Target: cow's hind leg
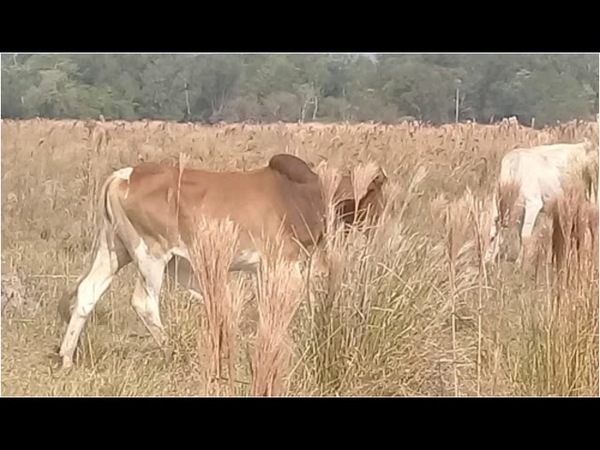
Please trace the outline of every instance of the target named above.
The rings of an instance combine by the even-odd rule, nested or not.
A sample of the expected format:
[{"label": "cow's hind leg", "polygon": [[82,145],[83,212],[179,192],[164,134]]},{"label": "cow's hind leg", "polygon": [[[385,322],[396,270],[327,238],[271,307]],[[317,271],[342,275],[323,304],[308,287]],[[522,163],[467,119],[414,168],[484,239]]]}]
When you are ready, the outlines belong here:
[{"label": "cow's hind leg", "polygon": [[519,252],[516,263],[519,265],[523,265],[525,247],[529,246],[533,232],[533,229],[538,215],[542,209],[543,205],[541,201],[535,200],[537,201],[529,201],[525,203],[525,208],[523,222],[520,235],[520,243]]},{"label": "cow's hind leg", "polygon": [[167,360],[171,358],[171,350],[168,346],[168,337],[164,329],[160,316],[159,303],[162,284],[165,271],[166,263],[161,260],[148,259],[144,259],[144,263],[138,265],[139,271],[139,275],[132,298],[132,306],[154,339],[163,351]]},{"label": "cow's hind leg", "polygon": [[203,301],[203,297],[200,291],[200,287],[191,265],[188,259],[181,257],[175,256],[170,259],[167,265],[166,272],[167,276],[177,284],[184,288],[195,299],[199,301]]},{"label": "cow's hind leg", "polygon": [[76,289],[77,299],[70,317],[66,333],[63,339],[59,353],[64,369],[73,366],[73,357],[80,335],[88,316],[102,295],[108,288],[118,270],[132,260],[119,240],[115,240],[114,245],[110,249],[106,235],[103,231],[98,237],[98,241],[92,263],[89,271],[79,282]]}]

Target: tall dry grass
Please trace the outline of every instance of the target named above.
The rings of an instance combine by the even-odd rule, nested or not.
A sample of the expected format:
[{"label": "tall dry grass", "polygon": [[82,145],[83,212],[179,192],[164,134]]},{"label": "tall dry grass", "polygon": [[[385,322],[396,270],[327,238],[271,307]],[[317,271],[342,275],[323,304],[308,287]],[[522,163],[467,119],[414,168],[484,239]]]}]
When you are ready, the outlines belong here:
[{"label": "tall dry grass", "polygon": [[[94,312],[85,333],[78,367],[68,376],[54,373],[52,355],[62,336],[63,326],[56,314],[56,303],[66,285],[79,275],[93,239],[94,188],[113,169],[147,160],[177,163],[183,153],[188,166],[222,170],[247,169],[264,165],[271,155],[286,150],[301,156],[330,175],[325,185],[335,185],[337,174],[352,174],[356,166],[372,162],[385,168],[389,181],[385,188],[389,201],[372,234],[330,227],[324,258],[324,277],[305,272],[298,307],[289,325],[289,361],[277,372],[266,368],[263,387],[253,391],[258,367],[254,359],[261,347],[257,333],[262,326],[261,342],[269,342],[260,320],[259,299],[254,297],[256,280],[242,276],[242,310],[236,332],[233,385],[221,394],[238,395],[271,392],[277,395],[501,396],[530,395],[598,395],[598,278],[596,237],[588,230],[583,245],[567,239],[568,224],[582,221],[587,210],[587,230],[597,229],[597,209],[581,207],[563,217],[565,250],[555,242],[554,261],[568,261],[552,265],[552,217],[542,219],[534,235],[534,270],[518,268],[508,260],[490,268],[482,265],[491,196],[503,153],[518,146],[598,139],[597,123],[571,123],[538,131],[506,122],[498,126],[463,124],[431,127],[418,123],[391,125],[308,124],[228,125],[217,127],[151,121],[94,123],[93,133],[80,121],[2,121],[2,274],[27,274],[20,281],[37,305],[31,312],[2,317],[2,393],[6,395],[205,395],[204,371],[211,363],[198,344],[198,333],[208,331],[206,305],[166,282],[160,309],[174,345],[174,361],[167,366],[129,306],[134,268],[124,267]],[[509,225],[503,237],[504,252],[516,238]],[[562,277],[570,283],[557,284],[566,269],[578,277]],[[309,286],[312,302],[304,301]]]},{"label": "tall dry grass", "polygon": [[463,253],[468,242],[469,222],[469,206],[462,197],[458,202],[453,203],[448,206],[446,213],[445,227],[446,229],[446,248],[448,263],[449,293],[451,308],[452,336],[453,370],[454,395],[459,396],[459,386],[457,364],[458,359],[457,340],[456,334],[457,328],[456,320],[457,316],[457,278],[461,269],[459,265],[459,256]]},{"label": "tall dry grass", "polygon": [[207,376],[207,392],[219,394],[219,382],[223,376],[221,361],[223,355],[227,360],[228,373],[227,377],[230,382],[230,388],[237,377],[234,369],[236,354],[236,335],[242,309],[243,296],[241,283],[236,282],[231,287],[229,281],[229,268],[233,262],[237,248],[239,231],[237,226],[229,220],[214,220],[203,218],[194,226],[195,234],[190,250],[190,263],[197,276],[202,294],[207,321],[207,329],[199,331],[199,344],[208,350],[210,364]]},{"label": "tall dry grass", "polygon": [[287,261],[282,254],[283,247],[273,242],[266,242],[262,251],[262,258],[257,271],[256,296],[258,307],[258,324],[254,356],[251,362],[252,374],[251,394],[255,396],[266,396],[281,395],[283,391],[282,383],[287,370],[292,350],[292,345],[289,335],[289,327],[299,306],[302,299],[303,283],[299,267],[293,262]]},{"label": "tall dry grass", "polygon": [[[501,257],[507,257],[512,260],[518,259],[521,254],[522,247],[527,243],[521,241],[520,235],[520,231],[523,220],[524,208],[524,204],[519,199],[519,195],[521,186],[518,181],[503,182],[498,184],[497,195],[494,199],[496,206],[497,215],[495,221],[492,225],[495,231],[495,239],[490,244],[496,251],[496,261]],[[511,237],[513,242],[517,242],[519,254],[515,255],[514,252],[510,252],[515,246],[511,248],[506,248],[506,240],[510,241]],[[518,236],[518,241],[514,237]]]},{"label": "tall dry grass", "polygon": [[567,189],[563,195],[553,201],[549,209],[552,220],[552,234],[551,249],[553,268],[551,289],[548,290],[548,308],[545,326],[546,330],[546,377],[547,389],[557,395],[579,395],[587,389],[589,384],[598,382],[598,280],[597,274],[598,264],[598,206],[586,200],[581,190]]}]

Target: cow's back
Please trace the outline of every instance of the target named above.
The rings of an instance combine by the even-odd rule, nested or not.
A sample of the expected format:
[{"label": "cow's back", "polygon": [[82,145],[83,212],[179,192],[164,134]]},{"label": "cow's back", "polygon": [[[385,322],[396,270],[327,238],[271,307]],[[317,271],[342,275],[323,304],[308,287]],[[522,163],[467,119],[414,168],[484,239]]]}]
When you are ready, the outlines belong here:
[{"label": "cow's back", "polygon": [[545,203],[551,198],[561,192],[563,179],[578,170],[579,166],[585,163],[587,155],[586,142],[577,144],[556,144],[544,145],[528,148],[519,148],[512,150],[505,155],[502,160],[500,178],[501,182],[516,181],[521,184],[521,194],[525,200],[539,198]]},{"label": "cow's back", "polygon": [[251,240],[265,236],[274,236],[277,232],[281,223],[283,206],[277,191],[278,187],[276,179],[268,170],[260,169],[255,171],[243,172],[232,172],[224,173],[197,171],[188,173],[183,185],[180,219],[182,223],[182,234],[188,242],[196,227],[194,223],[202,217],[232,221],[238,226],[241,233],[240,242],[243,247],[250,246]]},{"label": "cow's back", "polygon": [[284,237],[289,238],[293,234],[305,247],[318,240],[323,230],[324,207],[318,176],[301,160],[291,155],[278,155],[272,159],[267,167],[244,172],[213,172],[195,169],[185,169],[153,163],[145,163],[135,167],[129,181],[122,185],[121,203],[127,215],[139,233],[160,244],[164,251],[180,244],[190,245],[201,218],[228,219],[237,224],[240,230],[240,247],[245,248],[253,247],[253,240],[268,237],[273,238],[279,234],[283,222]]},{"label": "cow's back", "polygon": [[585,143],[579,143],[575,144],[554,144],[531,149],[542,156],[549,164],[559,170],[561,173],[567,170],[571,164],[580,164],[585,162],[587,150]]}]

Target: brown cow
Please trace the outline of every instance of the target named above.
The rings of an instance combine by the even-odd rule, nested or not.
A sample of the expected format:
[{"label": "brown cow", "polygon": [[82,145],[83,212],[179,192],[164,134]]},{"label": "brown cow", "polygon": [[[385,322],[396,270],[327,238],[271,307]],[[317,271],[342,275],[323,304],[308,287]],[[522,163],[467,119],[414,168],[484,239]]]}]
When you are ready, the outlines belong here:
[{"label": "brown cow", "polygon": [[[383,186],[387,181],[387,176],[381,169],[368,186],[367,191],[356,206],[351,175],[342,176],[333,198],[337,220],[344,223],[345,227],[356,225],[369,227],[373,227],[382,214],[385,205],[384,201]],[[197,300],[202,298],[199,285],[193,273],[190,262],[184,258],[174,256],[169,262],[166,269],[168,276],[190,292]],[[368,234],[372,228],[368,228],[364,231]]]},{"label": "brown cow", "polygon": [[[281,154],[273,156],[266,167],[244,172],[214,172],[192,169],[183,169],[152,163],[145,163],[116,171],[107,178],[100,191],[99,224],[90,267],[71,290],[66,293],[60,301],[59,310],[64,319],[69,322],[59,353],[65,368],[72,366],[74,350],[87,317],[120,269],[133,261],[139,273],[132,299],[132,305],[155,340],[163,348],[167,341],[159,313],[159,296],[166,268],[171,277],[175,272],[175,261],[178,260],[178,281],[193,291],[199,291],[195,277],[191,277],[188,248],[193,237],[195,221],[201,216],[222,219],[228,218],[238,225],[240,233],[236,255],[230,270],[254,271],[261,257],[254,239],[268,239],[282,236],[285,257],[292,259],[299,257],[302,249],[312,249],[320,241],[324,232],[325,207],[319,178],[304,161],[290,154]],[[381,192],[381,178],[376,178],[365,196],[373,195],[374,190]],[[76,300],[72,306],[70,300],[76,296]]]}]

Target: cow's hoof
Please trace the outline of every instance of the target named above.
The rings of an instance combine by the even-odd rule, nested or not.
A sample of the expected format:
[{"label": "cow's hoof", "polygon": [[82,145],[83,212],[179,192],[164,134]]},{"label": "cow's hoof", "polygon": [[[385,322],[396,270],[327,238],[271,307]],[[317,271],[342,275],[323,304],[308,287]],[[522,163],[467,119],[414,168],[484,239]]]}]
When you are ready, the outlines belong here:
[{"label": "cow's hoof", "polygon": [[68,372],[72,370],[74,365],[73,362],[73,358],[68,356],[62,356],[62,363],[59,367],[59,370],[66,372]]}]

